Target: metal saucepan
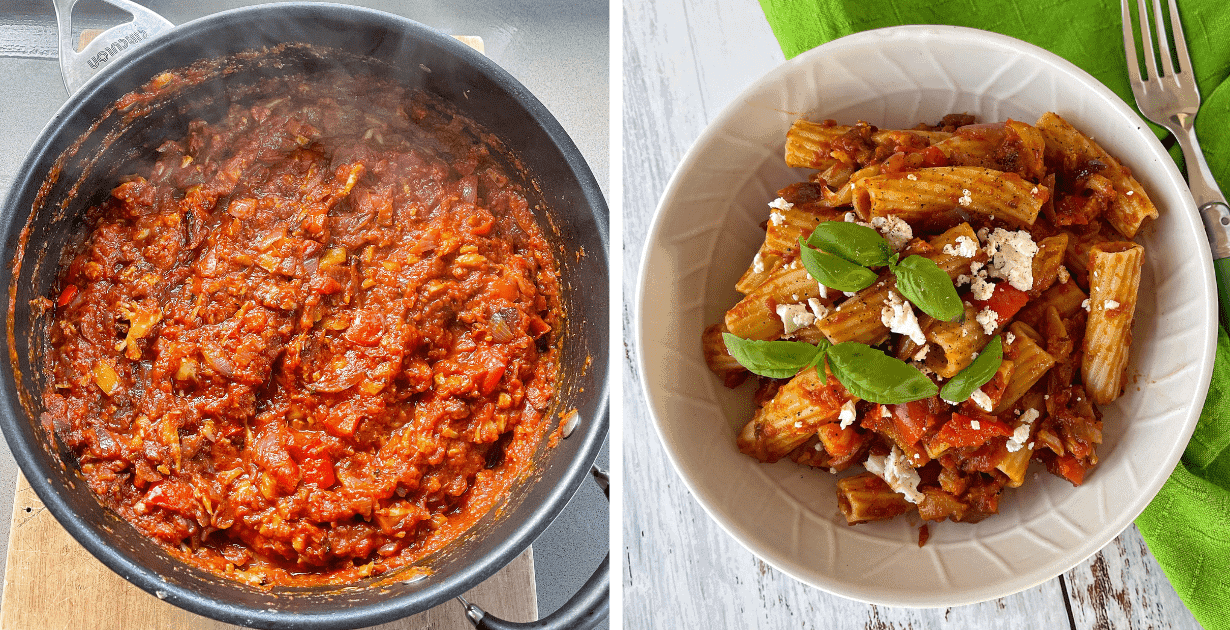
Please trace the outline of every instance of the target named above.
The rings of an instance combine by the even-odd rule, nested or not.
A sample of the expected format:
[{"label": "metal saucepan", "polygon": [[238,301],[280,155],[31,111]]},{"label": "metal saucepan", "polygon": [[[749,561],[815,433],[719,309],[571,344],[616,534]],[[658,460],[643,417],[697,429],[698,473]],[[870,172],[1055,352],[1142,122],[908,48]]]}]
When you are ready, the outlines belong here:
[{"label": "metal saucepan", "polygon": [[[102,34],[80,53],[75,52],[68,20],[74,0],[56,0],[66,85],[75,93],[49,123],[24,161],[1,218],[0,283],[12,298],[3,346],[11,360],[0,369],[0,425],[21,468],[41,500],[71,534],[107,566],[146,591],[186,609],[227,622],[267,628],[349,628],[374,625],[427,609],[467,590],[508,563],[551,523],[587,476],[607,432],[608,262],[608,209],[591,171],[563,128],[533,95],[494,63],[449,36],[406,19],[357,7],[321,4],[271,4],[220,13],[177,27],[127,0],[108,0],[137,17]],[[252,80],[264,73],[309,69],[324,63],[321,57],[282,52],[276,63],[234,63],[221,75],[151,106],[139,117],[126,116],[111,105],[164,71],[291,42],[349,53],[327,61],[358,72],[374,73],[438,95],[500,138],[522,165],[547,214],[538,218],[557,248],[566,312],[562,364],[553,418],[575,408],[582,421],[555,449],[543,446],[531,476],[513,489],[507,503],[482,519],[469,534],[424,561],[431,575],[408,583],[379,578],[344,588],[253,588],[184,564],[103,506],[80,479],[74,458],[39,425],[45,341],[32,298],[54,296],[60,252],[86,229],[84,212],[108,194],[119,178],[143,162],[164,139],[183,137],[190,119],[218,119],[227,107],[224,85]],[[577,595],[550,618],[530,624],[508,624],[467,605],[467,615],[479,627],[587,628],[606,616],[609,567],[605,561]]]}]

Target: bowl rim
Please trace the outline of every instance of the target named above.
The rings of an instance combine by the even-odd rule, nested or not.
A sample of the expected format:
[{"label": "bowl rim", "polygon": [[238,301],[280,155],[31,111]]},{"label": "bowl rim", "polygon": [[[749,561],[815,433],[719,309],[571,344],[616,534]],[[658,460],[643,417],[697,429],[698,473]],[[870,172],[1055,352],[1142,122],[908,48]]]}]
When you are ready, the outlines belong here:
[{"label": "bowl rim", "polygon": [[[1217,337],[1216,292],[1208,243],[1198,238],[1199,281],[1213,298],[1203,306],[1209,326],[1203,332],[1204,345],[1197,371],[1200,386],[1185,419],[1179,439],[1170,444],[1164,458],[1167,463],[1143,484],[1143,491],[1129,508],[1111,519],[1096,535],[1066,554],[1061,562],[1049,563],[1050,570],[1036,572],[1029,578],[1002,582],[1007,588],[980,587],[954,599],[929,598],[926,589],[913,589],[914,595],[887,599],[868,594],[839,581],[815,579],[794,569],[766,544],[740,535],[733,519],[726,516],[723,507],[702,492],[696,481],[683,473],[682,453],[673,448],[666,434],[667,419],[649,378],[649,367],[644,349],[648,330],[646,305],[650,282],[650,264],[662,235],[665,215],[676,202],[682,184],[725,123],[729,123],[763,86],[811,65],[816,59],[851,48],[861,48],[907,39],[943,38],[1028,56],[1071,78],[1110,103],[1117,113],[1135,122],[1153,149],[1166,156],[1166,150],[1137,114],[1113,91],[1073,63],[1039,46],[1002,34],[969,27],[941,25],[901,25],[858,32],[822,44],[778,65],[740,91],[705,127],[677,165],[661,195],[643,245],[637,279],[633,327],[637,351],[636,368],[647,410],[670,464],[695,500],[717,525],[753,555],[800,582],[836,595],[866,603],[917,608],[967,605],[1018,593],[1059,576],[1092,556],[1126,529],[1160,490],[1180,458],[1196,426],[1210,383]],[[1181,184],[1176,188],[1185,207],[1197,211],[1186,182],[1168,156],[1161,164],[1167,175]]]}]

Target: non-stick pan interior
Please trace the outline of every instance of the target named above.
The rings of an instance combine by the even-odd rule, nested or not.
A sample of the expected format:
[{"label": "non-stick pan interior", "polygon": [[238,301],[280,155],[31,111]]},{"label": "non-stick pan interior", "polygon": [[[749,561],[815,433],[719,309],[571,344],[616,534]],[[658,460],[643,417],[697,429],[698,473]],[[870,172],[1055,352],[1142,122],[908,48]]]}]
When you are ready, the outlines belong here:
[{"label": "non-stick pan interior", "polygon": [[[33,207],[20,265],[0,271],[0,283],[16,289],[5,343],[11,358],[0,393],[1,422],[16,457],[41,498],[79,541],[117,572],[147,590],[194,611],[231,622],[268,627],[355,627],[369,625],[428,608],[465,590],[506,564],[548,525],[582,481],[606,434],[607,262],[607,209],[592,174],[558,123],[521,85],[480,55],[448,37],[404,19],[352,7],[329,5],[267,5],[217,15],[184,26],[139,52],[109,76],[91,82],[53,120],[30,155],[4,215],[4,257],[13,261]],[[100,505],[69,464],[67,470],[49,450],[59,448],[39,425],[43,340],[33,298],[54,296],[60,255],[85,229],[85,211],[110,192],[120,176],[138,169],[165,139],[182,137],[193,118],[219,119],[231,104],[227,93],[267,75],[327,69],[376,74],[439,95],[500,139],[524,169],[543,231],[556,245],[567,313],[558,392],[552,419],[574,408],[581,419],[574,433],[553,449],[544,446],[532,476],[513,490],[509,502],[484,518],[468,536],[424,562],[433,573],[410,583],[388,579],[341,589],[256,589],[187,566]],[[119,111],[111,105],[164,71],[222,57],[230,60],[207,64],[216,77]],[[272,53],[232,55],[265,48]]]}]

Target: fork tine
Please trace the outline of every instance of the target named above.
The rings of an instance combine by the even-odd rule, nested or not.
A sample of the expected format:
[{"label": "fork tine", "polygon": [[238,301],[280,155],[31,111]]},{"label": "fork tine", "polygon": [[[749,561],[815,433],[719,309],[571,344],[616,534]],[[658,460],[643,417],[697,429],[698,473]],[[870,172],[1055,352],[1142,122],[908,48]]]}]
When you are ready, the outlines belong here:
[{"label": "fork tine", "polygon": [[1169,40],[1162,5],[1167,0],[1153,0],[1152,4],[1154,9],[1155,29],[1157,34],[1159,55],[1162,61],[1164,76],[1169,77],[1174,76],[1174,71]]},{"label": "fork tine", "polygon": [[1180,72],[1190,74],[1192,71],[1190,57],[1186,45],[1182,26],[1177,7],[1177,3],[1172,0],[1167,0],[1171,17],[1172,35],[1177,51],[1177,55],[1180,66]]},{"label": "fork tine", "polygon": [[1153,80],[1158,78],[1158,73],[1155,58],[1149,19],[1148,14],[1148,8],[1149,0],[1137,0],[1141,38],[1147,75],[1147,80]]},{"label": "fork tine", "polygon": [[1137,85],[1141,83],[1140,66],[1137,55],[1134,39],[1135,30],[1131,26],[1131,13],[1130,6],[1131,0],[1121,0],[1123,31],[1125,54],[1129,76],[1134,92],[1137,88]]}]

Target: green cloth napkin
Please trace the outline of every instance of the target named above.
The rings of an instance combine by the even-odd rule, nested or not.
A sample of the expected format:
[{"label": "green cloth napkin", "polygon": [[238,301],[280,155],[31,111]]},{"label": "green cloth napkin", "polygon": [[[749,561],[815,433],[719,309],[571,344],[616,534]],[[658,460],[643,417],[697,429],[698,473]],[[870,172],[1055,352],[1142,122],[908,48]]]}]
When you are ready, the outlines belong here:
[{"label": "green cloth napkin", "polygon": [[[1103,0],[1043,0],[1039,2],[1005,0],[759,0],[766,17],[787,58],[853,32],[904,24],[939,24],[964,26],[999,32],[1037,45],[1060,55],[1096,77],[1134,107],[1124,56],[1120,4]],[[1221,329],[1210,393],[1193,437],[1183,457],[1155,499],[1136,521],[1138,526],[1176,591],[1199,621],[1209,630],[1230,630],[1230,338]],[[1224,0],[1179,0],[1181,19],[1203,103],[1195,125],[1208,162],[1223,191],[1230,191],[1230,48],[1230,12],[1224,11]],[[1182,162],[1177,146],[1170,151],[1181,166]],[[1160,138],[1168,135],[1159,127],[1153,126]]]}]

